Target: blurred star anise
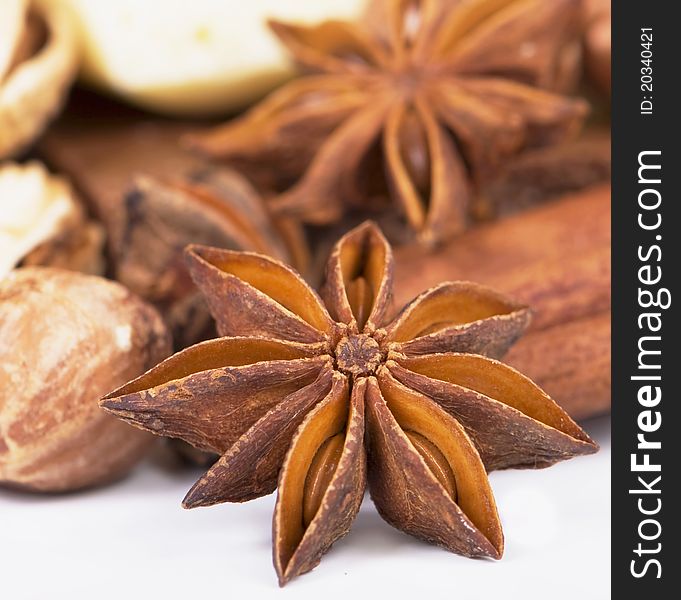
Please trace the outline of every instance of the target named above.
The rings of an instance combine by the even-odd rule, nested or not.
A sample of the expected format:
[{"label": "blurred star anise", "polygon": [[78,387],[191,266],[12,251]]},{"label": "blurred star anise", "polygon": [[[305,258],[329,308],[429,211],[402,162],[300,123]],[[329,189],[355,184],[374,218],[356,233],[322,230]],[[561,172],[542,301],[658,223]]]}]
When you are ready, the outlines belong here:
[{"label": "blurred star anise", "polygon": [[253,499],[279,488],[273,527],[274,561],[281,585],[314,567],[331,544],[347,532],[361,504],[366,484],[383,519],[401,530],[467,556],[502,557],[503,535],[486,470],[518,467],[540,468],[577,455],[595,452],[598,447],[541,389],[515,370],[495,360],[519,336],[529,320],[528,310],[481,286],[465,282],[444,283],[420,295],[393,320],[386,319],[392,287],[392,252],[376,225],[366,223],[341,238],[329,258],[322,300],[291,268],[263,255],[196,246],[187,249],[191,273],[208,301],[222,337],[183,350],[101,400],[102,406],[130,423],[156,434],[181,438],[200,449],[221,454],[219,461],[194,485],[184,500],[185,508]]},{"label": "blurred star anise", "polygon": [[332,21],[309,27],[272,22],[271,27],[299,63],[312,73],[278,90],[243,116],[212,131],[189,138],[189,143],[205,154],[240,167],[262,186],[281,192],[272,202],[274,209],[318,225],[337,221],[349,206],[379,209],[388,197],[397,205],[411,228],[425,242],[436,242],[460,232],[466,226],[474,185],[488,178],[504,160],[528,148],[558,143],[580,127],[588,108],[582,100],[568,98],[548,90],[564,87],[567,72],[576,71],[575,48],[579,30],[580,0],[374,0],[364,21],[356,24]]}]

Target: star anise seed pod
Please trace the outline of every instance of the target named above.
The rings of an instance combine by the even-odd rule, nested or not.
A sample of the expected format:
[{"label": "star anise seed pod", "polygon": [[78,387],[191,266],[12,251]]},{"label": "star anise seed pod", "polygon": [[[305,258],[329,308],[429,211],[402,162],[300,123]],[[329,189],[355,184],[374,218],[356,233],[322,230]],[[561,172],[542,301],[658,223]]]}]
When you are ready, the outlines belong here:
[{"label": "star anise seed pod", "polygon": [[564,50],[579,35],[579,0],[473,0],[469,2],[434,0],[374,0],[366,21],[355,24],[332,21],[310,27],[271,22],[272,28],[299,64],[313,73],[279,89],[242,117],[207,133],[190,137],[188,143],[207,155],[239,166],[264,186],[283,192],[271,202],[274,209],[318,225],[337,221],[348,206],[375,208],[391,196],[410,226],[425,242],[436,242],[463,231],[471,207],[472,184],[486,179],[508,158],[528,148],[559,143],[580,127],[588,108],[582,100],[568,98],[551,91],[560,81]]},{"label": "star anise seed pod", "polygon": [[484,287],[464,282],[444,283],[420,295],[393,320],[387,318],[392,288],[392,251],[378,228],[369,221],[346,234],[336,245],[328,261],[322,300],[295,271],[276,260],[256,254],[191,245],[187,254],[192,275],[205,296],[223,337],[188,347],[104,398],[100,405],[132,424],[156,434],[180,438],[200,449],[221,454],[220,460],[189,490],[183,506],[192,507],[250,500],[278,489],[273,528],[275,566],[281,583],[314,567],[331,544],[347,532],[361,504],[366,484],[382,517],[397,528],[466,556],[501,558],[504,538],[486,470],[518,467],[544,467],[573,456],[595,452],[598,446],[541,389],[515,370],[495,360],[517,339],[529,321],[529,310]]},{"label": "star anise seed pod", "polygon": [[190,278],[183,260],[183,248],[191,242],[235,250],[253,250],[295,265],[302,270],[306,269],[307,249],[301,226],[289,220],[272,219],[257,191],[238,173],[222,168],[207,167],[190,171],[186,175],[163,179],[138,174],[133,180],[125,195],[125,210],[120,242],[116,244],[114,258],[116,278],[134,292],[155,305],[161,312],[171,329],[176,348],[182,348],[214,335],[213,323],[203,300]]}]

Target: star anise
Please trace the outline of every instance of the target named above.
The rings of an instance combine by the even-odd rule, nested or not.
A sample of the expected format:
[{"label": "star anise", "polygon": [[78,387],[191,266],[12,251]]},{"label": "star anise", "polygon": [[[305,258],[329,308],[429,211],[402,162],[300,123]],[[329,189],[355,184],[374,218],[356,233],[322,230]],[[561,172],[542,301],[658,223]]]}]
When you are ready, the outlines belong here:
[{"label": "star anise", "polygon": [[277,258],[305,269],[307,254],[304,236],[299,225],[289,220],[272,219],[257,191],[238,173],[226,169],[209,167],[193,170],[184,175],[166,180],[144,175],[136,176],[126,193],[123,226],[115,254],[116,278],[133,291],[156,306],[170,327],[176,348],[182,348],[214,335],[211,318],[203,300],[191,281],[183,260],[183,248],[191,242],[236,250],[254,250]]},{"label": "star anise", "polygon": [[327,22],[310,27],[271,22],[272,29],[302,66],[313,72],[277,91],[240,118],[207,133],[189,138],[189,143],[207,155],[237,165],[263,186],[282,192],[271,203],[275,209],[318,225],[336,221],[348,207],[379,208],[389,196],[398,206],[409,225],[425,241],[437,241],[458,233],[466,226],[474,185],[490,176],[506,159],[528,148],[558,143],[580,127],[586,112],[586,103],[547,90],[559,87],[575,56],[565,51],[578,34],[579,0],[374,0],[363,23]]},{"label": "star anise", "polygon": [[378,227],[367,222],[340,238],[328,261],[322,300],[291,268],[262,255],[197,246],[188,247],[191,274],[206,297],[222,337],[187,348],[101,400],[102,406],[130,423],[157,434],[181,438],[200,449],[221,454],[220,460],[188,491],[185,508],[253,499],[278,489],[273,528],[275,565],[281,584],[315,566],[331,544],[347,532],[361,504],[366,484],[383,519],[401,530],[467,556],[501,558],[504,540],[486,470],[517,467],[541,468],[576,455],[596,452],[597,446],[543,390],[515,370],[495,360],[519,336],[529,320],[529,310],[484,287],[464,282],[444,283],[420,295],[393,320],[387,318],[392,285],[392,252]]}]

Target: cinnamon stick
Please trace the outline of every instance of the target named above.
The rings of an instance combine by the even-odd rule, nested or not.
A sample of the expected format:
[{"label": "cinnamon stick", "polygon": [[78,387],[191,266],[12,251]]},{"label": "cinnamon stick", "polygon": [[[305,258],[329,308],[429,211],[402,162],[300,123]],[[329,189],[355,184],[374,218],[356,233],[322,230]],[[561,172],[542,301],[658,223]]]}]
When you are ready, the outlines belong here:
[{"label": "cinnamon stick", "polygon": [[607,412],[610,408],[610,186],[600,186],[474,229],[432,253],[416,246],[405,246],[396,249],[396,306],[400,306],[421,289],[445,280],[470,280],[489,285],[531,306],[534,317],[529,329],[504,360],[537,382],[574,417],[580,419]]}]

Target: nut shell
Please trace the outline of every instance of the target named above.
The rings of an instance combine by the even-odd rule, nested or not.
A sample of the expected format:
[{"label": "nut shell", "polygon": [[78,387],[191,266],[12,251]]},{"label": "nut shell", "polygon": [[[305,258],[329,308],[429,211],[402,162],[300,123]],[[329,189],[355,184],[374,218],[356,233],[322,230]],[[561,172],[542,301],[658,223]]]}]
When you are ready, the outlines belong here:
[{"label": "nut shell", "polygon": [[99,408],[97,400],[106,393],[147,370],[169,354],[171,345],[166,328],[155,310],[118,284],[100,278],[52,268],[27,267],[14,271],[0,283],[0,484],[43,492],[60,492],[101,484],[122,476],[143,456],[153,437],[113,418]]},{"label": "nut shell", "polygon": [[42,163],[33,161],[23,164],[9,162],[0,166],[0,279],[17,266],[50,266],[100,275],[105,269],[103,250],[105,236],[103,227],[99,223],[89,220],[81,203],[71,186],[65,178],[49,173]]},{"label": "nut shell", "polygon": [[[51,119],[57,114],[75,77],[78,66],[77,42],[71,21],[61,7],[42,1],[22,2],[12,11],[11,22],[6,22],[5,26],[11,28],[10,39],[0,38],[0,46],[4,47],[0,54],[0,159],[17,155],[27,148],[42,132]],[[44,43],[33,52],[34,40],[44,38]],[[7,60],[14,53],[13,63]]]}]

